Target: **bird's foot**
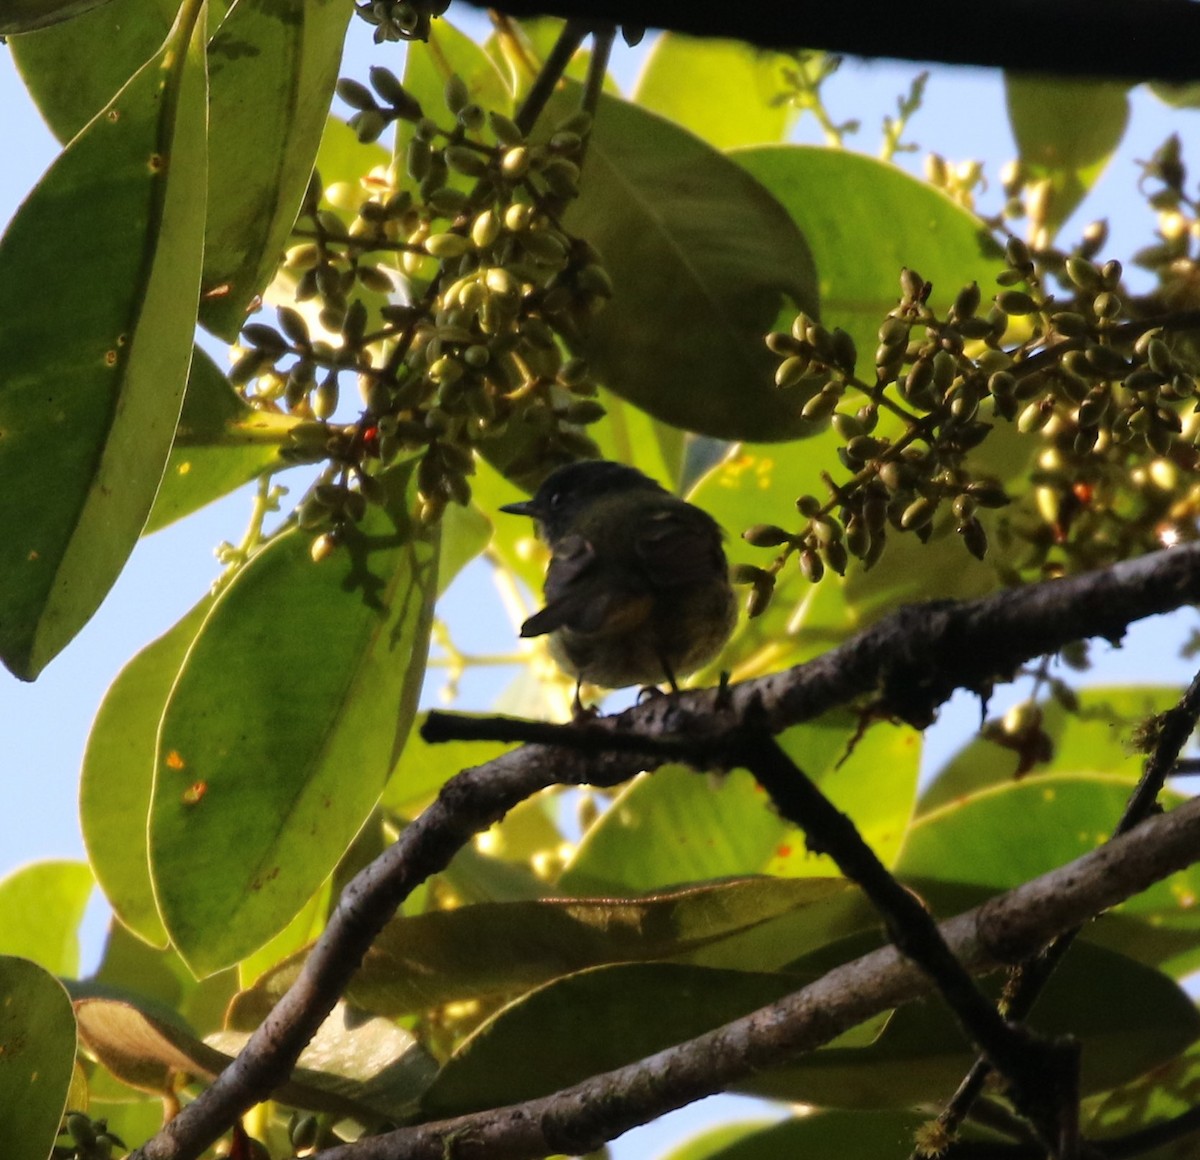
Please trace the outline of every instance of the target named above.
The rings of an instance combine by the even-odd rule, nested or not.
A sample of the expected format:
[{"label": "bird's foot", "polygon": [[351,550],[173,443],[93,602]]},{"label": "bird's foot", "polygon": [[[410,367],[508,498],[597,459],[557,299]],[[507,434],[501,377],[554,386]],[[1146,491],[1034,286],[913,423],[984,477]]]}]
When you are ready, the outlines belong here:
[{"label": "bird's foot", "polygon": [[639,705],[653,699],[669,696],[670,694],[657,685],[647,685],[641,687],[638,692],[636,701]]},{"label": "bird's foot", "polygon": [[579,723],[594,720],[600,716],[599,706],[584,706],[581,697],[581,681],[576,686],[572,707],[572,723]]}]

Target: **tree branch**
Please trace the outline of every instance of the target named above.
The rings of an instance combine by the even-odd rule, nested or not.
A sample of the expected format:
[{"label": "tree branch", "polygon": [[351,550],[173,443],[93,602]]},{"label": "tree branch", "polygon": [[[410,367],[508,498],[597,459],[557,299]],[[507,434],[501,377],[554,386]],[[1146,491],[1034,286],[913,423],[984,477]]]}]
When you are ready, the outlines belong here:
[{"label": "tree branch", "polygon": [[1077,1117],[1078,1045],[1068,1040],[1048,1041],[1007,1020],[982,992],[942,938],[937,923],[921,901],[894,878],[863,839],[851,819],[836,808],[765,730],[749,728],[737,746],[738,760],[758,781],[782,816],[804,831],[811,851],[831,856],[843,876],[859,885],[884,920],[890,942],[925,973],[955,1015],[965,1035],[1010,1084],[1015,1104],[1054,1156],[1062,1154],[1059,1140],[1072,1137]]},{"label": "tree branch", "polygon": [[[702,1036],[541,1099],[494,1110],[407,1128],[320,1152],[314,1160],[424,1160],[524,1160],[556,1152],[584,1154],[629,1129],[823,1045],[863,1020],[928,993],[931,986],[923,973],[891,945],[835,969],[795,994]],[[1167,815],[1159,816],[1081,858],[940,925],[946,944],[972,974],[981,974],[1026,958],[1051,938],[1200,859],[1200,799],[1193,799]]]},{"label": "tree branch", "polygon": [[[699,690],[651,700],[620,715],[586,725],[589,752],[570,751],[561,744],[528,746],[449,779],[437,798],[380,857],[351,881],[298,977],[231,1066],[135,1154],[145,1160],[192,1160],[247,1108],[264,1099],[287,1078],[299,1054],[334,1005],[376,935],[414,887],[443,868],[463,845],[532,794],[552,784],[615,785],[668,759],[652,751],[658,737],[690,738],[689,760],[698,761],[705,748],[718,763],[732,733],[752,710],[775,732],[865,695],[880,693],[886,710],[926,721],[957,686],[979,689],[1031,658],[1093,634],[1117,640],[1132,621],[1200,600],[1200,543],[1157,553],[1096,573],[1033,585],[965,604],[935,603],[904,609],[806,665],[723,690]],[[559,742],[572,743],[574,725],[555,732]],[[632,753],[612,750],[625,743]]]},{"label": "tree branch", "polygon": [[[1142,777],[1128,800],[1124,811],[1114,830],[1114,837],[1129,832],[1149,816],[1156,806],[1158,796],[1200,718],[1200,674],[1196,675],[1178,704],[1159,718],[1156,742],[1145,764]],[[1062,933],[1040,955],[1016,968],[1006,989],[1008,1018],[1021,1021],[1028,1016],[1045,986],[1080,932],[1080,926]],[[989,1061],[981,1057],[975,1061],[938,1119],[949,1136],[954,1134],[983,1090],[991,1068]]]},{"label": "tree branch", "polygon": [[[673,759],[718,768],[727,742],[751,716],[775,733],[863,697],[876,696],[873,707],[922,729],[934,721],[938,709],[959,687],[984,695],[996,679],[1006,679],[1030,659],[1056,651],[1074,641],[1098,636],[1118,643],[1131,623],[1200,600],[1200,542],[1151,554],[1098,571],[1007,590],[970,602],[941,601],[907,606],[808,663],[721,690],[694,690],[652,699],[617,716],[563,725],[501,717],[473,718],[431,711],[421,731],[426,741],[491,739],[561,746],[595,755],[606,750],[606,761],[627,769],[631,763],[616,751],[637,755],[648,769]],[[575,765],[564,781],[579,782],[582,772]],[[602,769],[596,784],[614,784]]]},{"label": "tree branch", "polygon": [[787,20],[777,4],[674,3],[669,0],[505,0],[499,5],[484,5],[518,17],[546,15],[631,26],[665,28],[697,36],[741,39],[765,48],[788,49],[802,46],[858,56],[894,58],[1098,78],[1187,82],[1199,79],[1200,5],[1188,0],[1004,0],[1000,3],[964,5],[954,0],[925,0],[916,16],[906,18],[890,0],[852,0],[844,4],[793,7]]}]

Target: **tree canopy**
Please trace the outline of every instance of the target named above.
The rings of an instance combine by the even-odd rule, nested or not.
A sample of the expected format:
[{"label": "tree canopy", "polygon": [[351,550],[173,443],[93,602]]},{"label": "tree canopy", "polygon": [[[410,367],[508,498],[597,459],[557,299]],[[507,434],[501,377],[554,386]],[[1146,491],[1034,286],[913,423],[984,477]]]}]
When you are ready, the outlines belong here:
[{"label": "tree canopy", "polygon": [[[471,40],[438,2],[30,0],[0,23],[25,83],[63,149],[0,238],[0,659],[17,678],[35,680],[99,608],[139,540],[250,484],[250,523],[209,594],[116,674],[92,726],[79,787],[88,863],[35,864],[0,881],[0,1149],[6,1157],[446,1158],[592,1155],[627,1129],[717,1091],[758,1095],[791,1109],[777,1124],[734,1123],[672,1149],[672,1160],[751,1160],[782,1155],[1181,1156],[1199,1148],[1192,1097],[1200,1016],[1182,983],[1200,964],[1200,808],[1166,778],[1188,772],[1200,687],[1088,686],[1088,643],[1200,600],[1200,193],[1179,133],[1145,157],[1139,187],[1159,226],[1135,254],[1112,254],[1104,222],[1064,232],[1128,128],[1130,80],[1011,75],[1004,84],[1018,159],[1001,174],[930,157],[922,180],[894,164],[924,93],[919,77],[886,124],[881,157],[854,152],[821,97],[838,61],[821,50],[659,34],[628,97],[607,73],[617,29],[597,8],[568,20],[492,14],[488,38]],[[547,556],[525,521],[499,515],[560,464],[599,456],[637,466],[720,523],[744,612],[724,652],[684,688],[607,715],[570,715],[573,686],[537,639],[515,656],[520,673],[488,714],[422,710],[432,640],[455,678],[495,661],[462,651],[442,597],[465,569],[491,575],[518,624],[536,604]],[[958,689],[980,699],[1020,677],[1031,691],[921,781],[923,735]],[[94,883],[114,912],[99,971],[81,980],[69,946]],[[339,78],[346,29],[360,18],[374,26],[380,63]],[[818,118],[825,146],[790,143],[800,113]],[[1186,110],[1192,90],[1158,85],[1160,99]],[[1004,193],[995,213],[980,209],[985,178]],[[1156,28],[1193,16],[1164,0]],[[1164,56],[1159,78],[1189,79]]]}]

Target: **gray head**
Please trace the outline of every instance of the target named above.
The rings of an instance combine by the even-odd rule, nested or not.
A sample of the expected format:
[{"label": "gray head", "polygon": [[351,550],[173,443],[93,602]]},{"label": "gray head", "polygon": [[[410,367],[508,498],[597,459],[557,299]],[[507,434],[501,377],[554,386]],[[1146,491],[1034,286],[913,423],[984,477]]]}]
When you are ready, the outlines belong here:
[{"label": "gray head", "polygon": [[633,467],[606,460],[587,460],[558,467],[548,475],[530,499],[502,506],[499,510],[507,513],[528,516],[536,520],[546,541],[552,543],[570,528],[579,512],[601,496],[637,490],[665,491],[658,483]]}]

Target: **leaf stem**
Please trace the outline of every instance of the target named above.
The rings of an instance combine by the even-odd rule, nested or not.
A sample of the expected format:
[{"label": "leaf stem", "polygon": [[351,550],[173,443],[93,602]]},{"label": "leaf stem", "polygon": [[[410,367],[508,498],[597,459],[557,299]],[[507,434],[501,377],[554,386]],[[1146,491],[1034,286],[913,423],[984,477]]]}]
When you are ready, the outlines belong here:
[{"label": "leaf stem", "polygon": [[562,77],[574,54],[588,34],[588,27],[578,20],[568,20],[515,116],[514,121],[523,134],[529,135]]}]

